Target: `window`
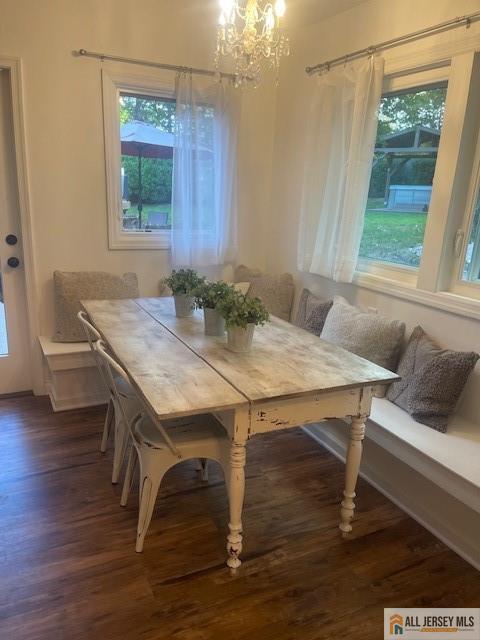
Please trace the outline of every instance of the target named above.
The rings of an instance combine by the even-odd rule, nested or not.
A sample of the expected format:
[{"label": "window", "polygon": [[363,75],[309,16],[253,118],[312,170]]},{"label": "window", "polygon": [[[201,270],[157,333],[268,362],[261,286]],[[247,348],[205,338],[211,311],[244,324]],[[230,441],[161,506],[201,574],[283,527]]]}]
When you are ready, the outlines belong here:
[{"label": "window", "polygon": [[477,194],[469,237],[467,241],[462,279],[467,281],[480,283],[480,195],[477,191]]},{"label": "window", "polygon": [[121,91],[119,95],[119,106],[121,166],[122,224],[123,230],[147,233],[171,228],[171,217],[175,104],[174,99]]},{"label": "window", "polygon": [[[480,318],[480,90],[480,54],[471,47],[459,42],[455,53],[440,49],[430,57],[417,56],[418,67],[409,71],[390,69],[385,79],[365,223],[355,282],[359,285],[474,318]],[[379,165],[390,151],[393,156],[390,167],[386,167],[381,181]],[[408,215],[423,216],[423,223],[406,224]],[[413,127],[415,135],[407,131],[407,123]],[[398,157],[409,151],[410,159]]]},{"label": "window", "polygon": [[444,115],[447,86],[446,81],[431,85],[385,93],[382,97],[379,112],[377,134],[360,253],[360,258],[397,264],[415,268],[419,267],[423,249],[425,231]]},{"label": "window", "polygon": [[109,249],[139,249],[170,248],[170,242],[173,163],[173,147],[176,106],[172,73],[154,77],[137,74],[119,74],[103,70],[103,85],[104,115],[106,156]]}]

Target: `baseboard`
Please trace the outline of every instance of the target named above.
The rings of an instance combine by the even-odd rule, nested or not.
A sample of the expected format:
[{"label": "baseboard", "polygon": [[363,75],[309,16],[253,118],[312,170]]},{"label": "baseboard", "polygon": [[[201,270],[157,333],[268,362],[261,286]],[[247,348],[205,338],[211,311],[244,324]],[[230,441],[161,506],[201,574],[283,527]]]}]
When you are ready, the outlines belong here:
[{"label": "baseboard", "polygon": [[[366,437],[360,474],[363,478],[455,552],[480,571],[480,549],[478,533],[480,529],[480,515],[406,464]],[[304,431],[338,458],[344,462],[348,443],[348,427],[341,421],[310,425],[303,427]]]}]

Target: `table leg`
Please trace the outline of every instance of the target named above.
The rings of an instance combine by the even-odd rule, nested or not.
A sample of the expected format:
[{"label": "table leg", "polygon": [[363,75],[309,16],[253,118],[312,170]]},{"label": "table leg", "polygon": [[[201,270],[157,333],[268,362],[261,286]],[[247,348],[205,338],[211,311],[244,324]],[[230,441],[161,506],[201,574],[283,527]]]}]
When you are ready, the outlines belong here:
[{"label": "table leg", "polygon": [[232,440],[230,451],[228,492],[229,496],[229,533],[227,537],[227,547],[228,555],[227,564],[231,569],[236,569],[241,565],[240,556],[242,549],[242,516],[245,488],[245,477],[246,449],[245,445],[248,437],[250,422],[250,413],[248,407],[236,410],[229,428],[227,430],[231,434]]},{"label": "table leg", "polygon": [[352,420],[350,432],[350,441],[346,459],[345,482],[345,489],[343,493],[344,497],[341,504],[341,520],[339,527],[344,537],[352,530],[351,521],[353,517],[355,506],[354,499],[356,495],[355,491],[361,459],[363,446],[362,443],[365,433],[365,417],[357,417]]},{"label": "table leg", "polygon": [[246,449],[245,444],[233,442],[231,447],[230,456],[229,506],[230,510],[229,531],[227,538],[227,549],[229,556],[227,560],[227,564],[230,568],[235,569],[242,565],[239,556],[242,550],[242,515],[245,487],[245,475],[244,470],[246,459]]}]

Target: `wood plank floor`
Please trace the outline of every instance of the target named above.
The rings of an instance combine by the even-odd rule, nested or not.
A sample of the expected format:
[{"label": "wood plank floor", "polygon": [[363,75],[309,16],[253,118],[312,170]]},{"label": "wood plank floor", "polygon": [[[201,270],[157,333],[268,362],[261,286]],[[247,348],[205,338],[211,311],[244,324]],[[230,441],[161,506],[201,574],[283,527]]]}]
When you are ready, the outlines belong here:
[{"label": "wood plank floor", "polygon": [[193,462],[176,466],[165,481],[142,555],[134,553],[137,508],[135,491],[126,510],[119,507],[119,488],[110,484],[111,450],[104,457],[98,452],[105,409],[91,409],[52,414],[48,400],[29,397],[0,401],[0,639],[5,640],[152,640],[163,639],[186,640],[287,640],[348,639],[371,640],[383,638],[383,607],[418,606],[478,606],[480,601],[480,574],[367,484],[360,480],[357,518],[352,539],[345,541],[338,534],[339,501],[343,485],[343,465],[298,429],[256,438],[248,446],[244,565],[235,576],[224,567],[227,505],[221,472],[214,467],[209,484],[200,482]]}]

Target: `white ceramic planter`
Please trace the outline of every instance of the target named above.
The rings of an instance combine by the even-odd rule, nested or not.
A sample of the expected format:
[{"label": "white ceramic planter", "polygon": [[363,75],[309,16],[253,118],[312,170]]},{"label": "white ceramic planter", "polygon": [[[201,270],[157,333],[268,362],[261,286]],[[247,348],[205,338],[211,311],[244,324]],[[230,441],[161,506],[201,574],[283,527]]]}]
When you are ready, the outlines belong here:
[{"label": "white ceramic planter", "polygon": [[193,315],[194,305],[194,297],[184,294],[182,294],[173,296],[174,300],[176,316],[181,318],[184,317],[188,317]]},{"label": "white ceramic planter", "polygon": [[204,308],[205,334],[209,336],[223,336],[225,332],[225,320],[216,309],[208,308]]},{"label": "white ceramic planter", "polygon": [[245,353],[251,350],[252,343],[255,326],[255,324],[249,323],[246,328],[238,327],[229,327],[227,330],[227,346],[229,350],[238,353]]}]

